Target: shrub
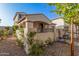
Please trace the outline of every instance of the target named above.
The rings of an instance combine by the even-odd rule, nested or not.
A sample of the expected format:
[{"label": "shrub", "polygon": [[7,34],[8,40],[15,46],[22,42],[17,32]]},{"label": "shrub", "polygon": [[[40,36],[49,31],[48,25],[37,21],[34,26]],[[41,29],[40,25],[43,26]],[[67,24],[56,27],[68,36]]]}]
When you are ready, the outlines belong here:
[{"label": "shrub", "polygon": [[24,36],[24,29],[22,28],[17,29],[21,32],[19,35],[19,36],[16,40],[16,42],[19,44],[17,45],[23,48]]},{"label": "shrub", "polygon": [[44,50],[42,46],[38,40],[34,40],[34,36],[36,35],[36,32],[29,32],[27,36],[28,36],[28,40],[30,45],[29,51],[30,51],[29,55],[33,55],[37,56],[38,55],[42,55]]},{"label": "shrub", "polygon": [[42,55],[44,52],[44,50],[42,46],[37,42],[33,44],[32,44],[29,50],[30,51],[29,55],[38,56]]},{"label": "shrub", "polygon": [[8,37],[9,31],[7,30],[0,30],[0,34],[1,40],[4,39],[6,39],[7,35]]},{"label": "shrub", "polygon": [[30,45],[33,44],[34,37],[36,34],[36,32],[30,32],[26,35],[28,36],[28,40]]},{"label": "shrub", "polygon": [[[23,48],[23,40],[24,40],[24,29],[23,28],[21,28],[16,25],[15,25],[12,28],[13,29],[13,34],[16,37],[16,41],[18,45],[19,46]],[[18,36],[17,34],[19,34]],[[18,31],[18,32],[17,31]],[[16,32],[17,32],[17,33]]]},{"label": "shrub", "polygon": [[16,41],[18,45],[19,46],[23,48],[23,44],[22,40],[16,39]]},{"label": "shrub", "polygon": [[9,33],[9,30],[4,30],[5,32],[3,34],[4,37],[8,37]]},{"label": "shrub", "polygon": [[15,25],[12,27],[13,31],[13,35],[16,36],[16,30],[19,28],[17,27],[19,26]]},{"label": "shrub", "polygon": [[52,42],[51,38],[47,38],[49,39],[45,41],[46,44],[51,45],[52,43]]},{"label": "shrub", "polygon": [[2,41],[4,38],[3,39],[4,31],[2,30],[0,30],[0,37]]}]

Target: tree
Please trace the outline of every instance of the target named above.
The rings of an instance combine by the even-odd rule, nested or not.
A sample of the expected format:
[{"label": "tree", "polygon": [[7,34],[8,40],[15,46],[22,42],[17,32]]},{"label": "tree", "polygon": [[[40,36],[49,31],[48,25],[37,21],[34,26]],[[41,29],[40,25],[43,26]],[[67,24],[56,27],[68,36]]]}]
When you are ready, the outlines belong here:
[{"label": "tree", "polygon": [[70,41],[71,48],[71,56],[75,55],[74,54],[74,44],[73,31],[73,24],[79,24],[78,20],[79,22],[79,15],[78,17],[79,9],[79,4],[73,3],[74,4],[68,3],[65,4],[61,3],[62,4],[57,3],[55,4],[49,4],[51,7],[52,5],[56,7],[56,10],[51,11],[53,12],[56,12],[58,15],[63,16],[65,22],[69,24],[70,24],[71,28],[70,26],[71,30],[70,31],[71,40],[70,38],[71,42]]}]

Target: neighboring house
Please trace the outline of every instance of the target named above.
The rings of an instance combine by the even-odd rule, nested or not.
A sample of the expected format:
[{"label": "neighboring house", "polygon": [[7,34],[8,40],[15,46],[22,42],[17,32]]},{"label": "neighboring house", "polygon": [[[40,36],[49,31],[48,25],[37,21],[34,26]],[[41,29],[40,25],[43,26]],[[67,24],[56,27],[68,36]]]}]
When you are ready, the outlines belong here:
[{"label": "neighboring house", "polygon": [[[70,24],[68,24],[65,22],[64,21],[63,17],[59,17],[61,18],[57,18],[53,20],[52,19],[52,23],[56,24],[56,28],[58,32],[58,37],[63,37],[64,35],[68,35],[69,37],[70,31]],[[78,26],[74,25],[73,24],[74,32],[74,38],[76,35],[77,30],[78,32]]]},{"label": "neighboring house", "polygon": [[53,18],[52,23],[54,23],[56,24],[56,29],[58,37],[59,38],[63,37],[64,33],[64,31],[65,23],[62,17],[54,19]]},{"label": "neighboring house", "polygon": [[[30,32],[36,32],[37,33],[34,38],[35,40],[39,40],[43,42],[44,43],[46,43],[44,42],[50,38],[52,42],[53,41],[56,39],[55,34],[55,24],[50,22],[48,18],[43,14],[26,14],[23,12],[17,12],[14,18],[14,24],[18,26],[19,27],[23,27],[24,29],[24,35],[27,39],[26,33],[27,35],[29,31]],[[26,39],[24,42],[26,53],[27,51],[27,47],[28,45],[26,41],[28,40]]]}]

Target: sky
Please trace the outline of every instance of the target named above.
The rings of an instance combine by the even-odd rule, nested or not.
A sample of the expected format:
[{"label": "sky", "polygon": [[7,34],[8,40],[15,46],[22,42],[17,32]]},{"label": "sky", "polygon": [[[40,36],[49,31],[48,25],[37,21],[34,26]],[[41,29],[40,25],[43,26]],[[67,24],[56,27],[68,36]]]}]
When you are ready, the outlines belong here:
[{"label": "sky", "polygon": [[55,10],[57,8],[54,6],[49,6],[48,4],[44,3],[12,3],[14,4],[10,3],[5,3],[7,4],[3,3],[1,4],[0,5],[0,17],[1,21],[0,26],[12,26],[14,23],[13,19],[17,11],[18,12],[25,12],[27,14],[33,14],[38,13],[42,13],[47,16],[50,20],[53,19],[60,17],[55,13],[53,12],[52,14],[51,10]]}]

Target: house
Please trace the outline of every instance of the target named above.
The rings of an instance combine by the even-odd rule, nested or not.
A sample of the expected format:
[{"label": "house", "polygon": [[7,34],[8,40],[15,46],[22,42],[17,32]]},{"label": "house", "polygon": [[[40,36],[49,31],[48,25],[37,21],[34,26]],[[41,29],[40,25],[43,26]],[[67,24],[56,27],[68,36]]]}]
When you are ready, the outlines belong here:
[{"label": "house", "polygon": [[[65,22],[64,21],[63,17],[58,17],[60,18],[57,18],[53,20],[52,19],[52,23],[56,24],[56,29],[58,33],[58,35],[57,33],[58,37],[62,37],[67,34],[69,37],[70,31],[70,24],[69,24]],[[74,36],[76,39],[76,35],[79,29],[78,28],[79,26],[78,26],[74,24],[73,26],[74,32]]]},{"label": "house", "polygon": [[23,27],[24,31],[24,35],[26,38],[24,41],[25,50],[28,54],[28,50],[26,49],[28,49],[28,45],[26,41],[27,41],[27,35],[25,35],[29,33],[27,32],[36,32],[37,33],[34,38],[35,40],[39,40],[43,42],[44,43],[46,43],[44,42],[50,38],[52,42],[56,39],[55,34],[55,24],[49,21],[49,19],[43,14],[26,14],[23,12],[17,12],[15,16],[14,17],[14,24],[18,26],[19,27]]},{"label": "house", "polygon": [[65,23],[62,17],[54,19],[53,18],[52,23],[54,23],[56,24],[56,29],[58,37],[59,38],[63,37],[64,33]]}]

